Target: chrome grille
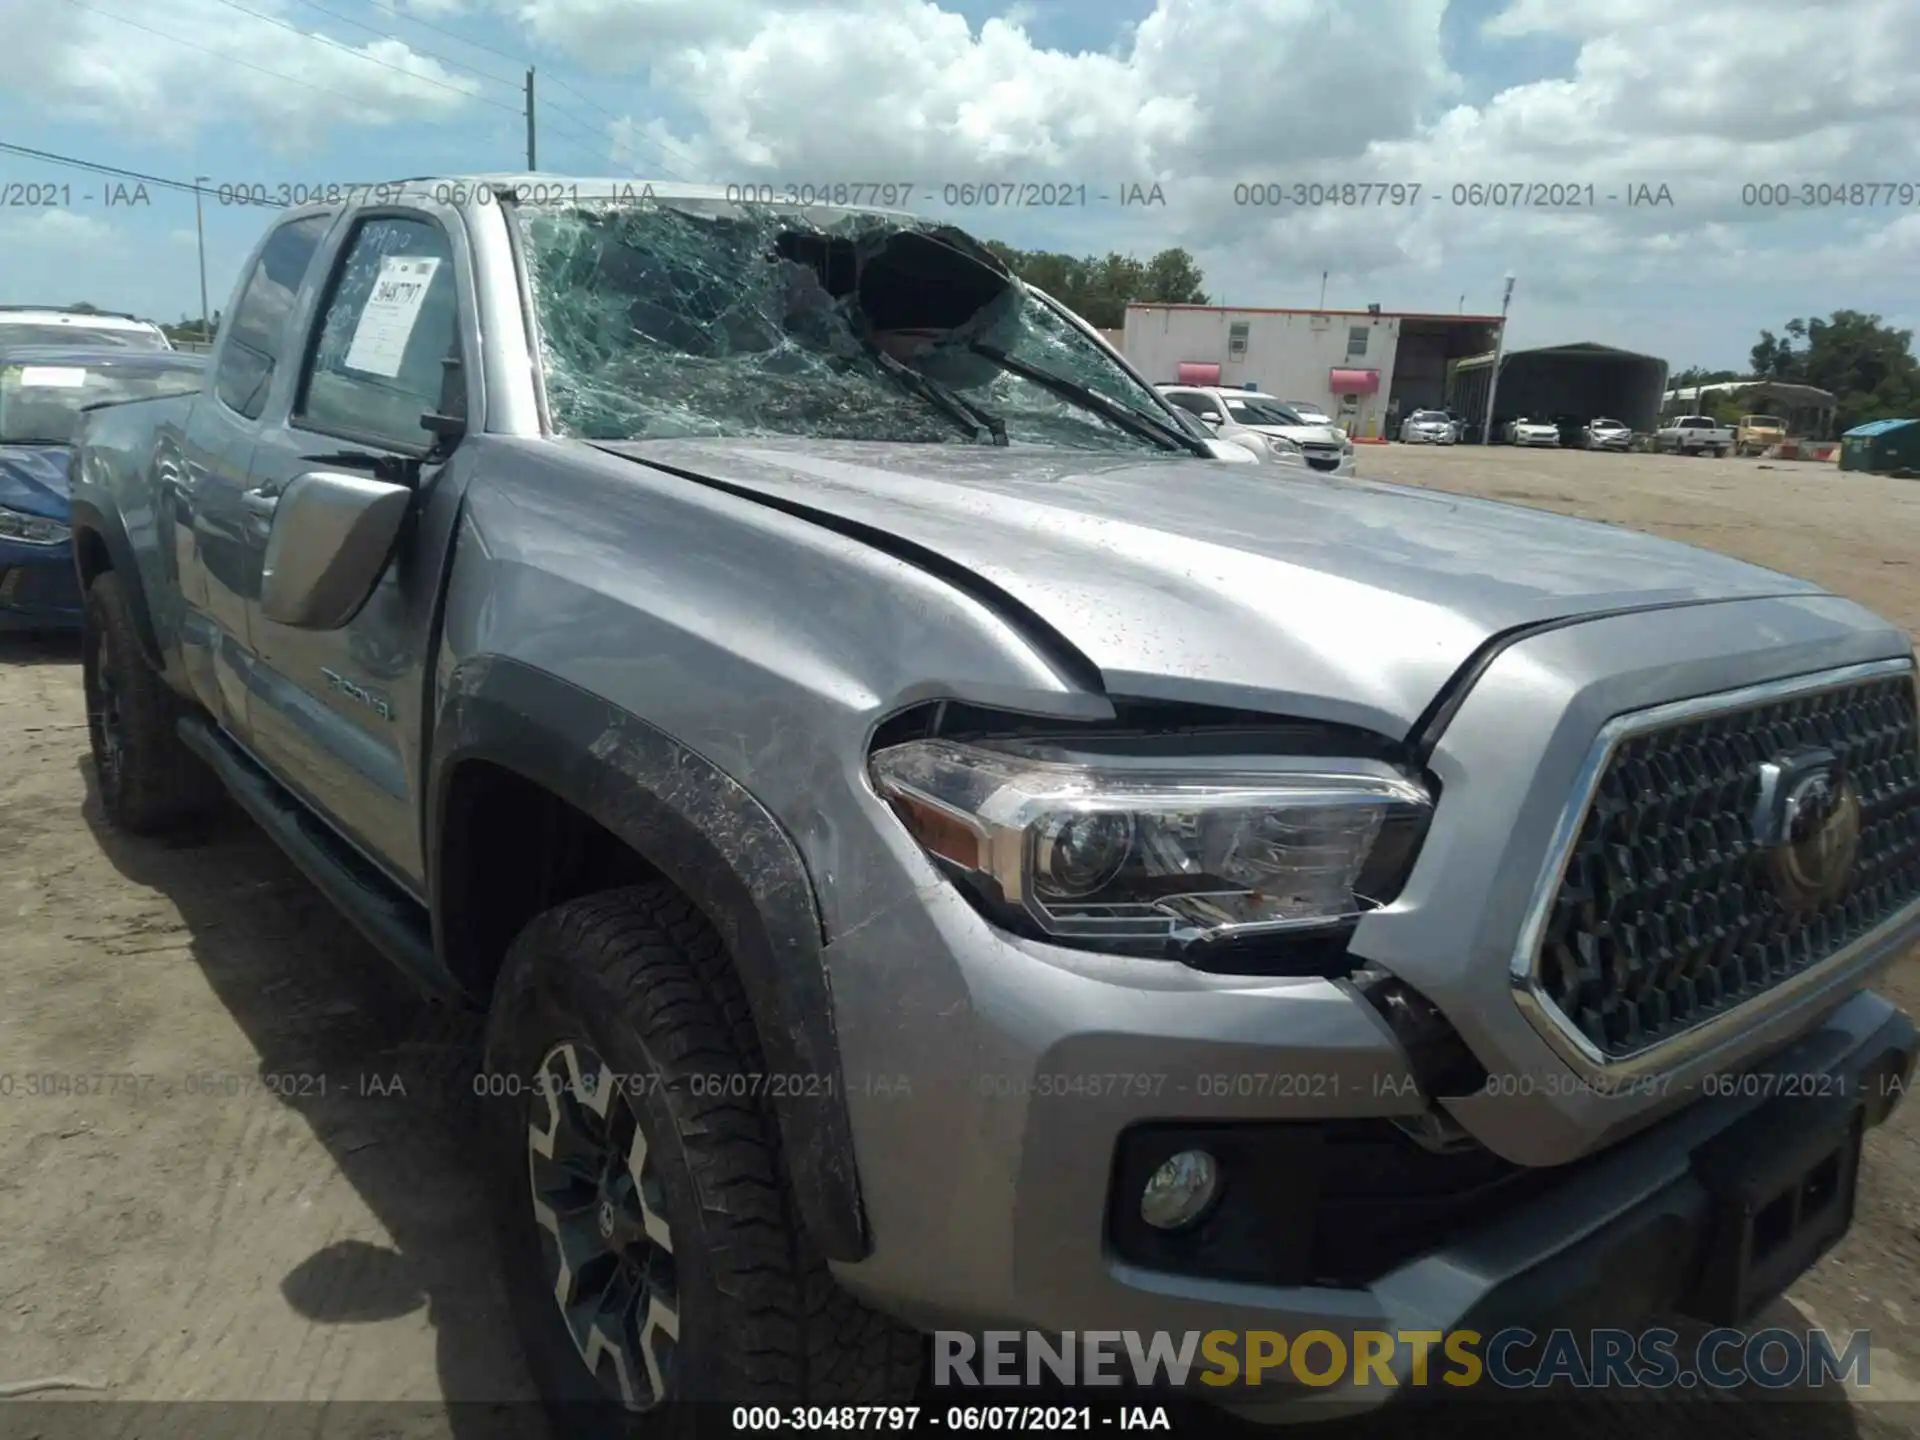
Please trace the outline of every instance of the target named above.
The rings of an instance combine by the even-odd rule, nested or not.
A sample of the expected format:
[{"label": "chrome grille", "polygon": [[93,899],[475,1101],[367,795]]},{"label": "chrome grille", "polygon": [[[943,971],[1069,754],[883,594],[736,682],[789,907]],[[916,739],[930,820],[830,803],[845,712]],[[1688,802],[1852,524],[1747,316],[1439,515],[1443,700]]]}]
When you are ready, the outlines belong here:
[{"label": "chrome grille", "polygon": [[[1605,760],[1546,914],[1532,974],[1536,991],[1606,1064],[1637,1055],[1768,992],[1837,953],[1920,897],[1920,729],[1912,671],[1906,670],[1721,709],[1635,732],[1630,726]],[[1849,884],[1837,899],[1793,908],[1784,903],[1769,872],[1769,850],[1755,830],[1765,761],[1813,747],[1833,753],[1860,799],[1860,838]]]}]

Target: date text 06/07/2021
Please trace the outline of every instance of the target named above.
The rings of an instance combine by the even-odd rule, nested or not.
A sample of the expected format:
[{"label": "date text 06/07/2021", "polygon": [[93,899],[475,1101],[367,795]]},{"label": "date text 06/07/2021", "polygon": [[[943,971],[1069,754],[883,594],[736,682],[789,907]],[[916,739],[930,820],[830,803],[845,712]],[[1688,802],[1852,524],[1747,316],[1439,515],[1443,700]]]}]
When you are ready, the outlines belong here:
[{"label": "date text 06/07/2021", "polygon": [[1373,181],[1245,181],[1234,184],[1230,197],[1236,207],[1276,209],[1357,208],[1411,208],[1433,205],[1455,208],[1516,210],[1521,209],[1583,210],[1606,208],[1672,208],[1676,203],[1670,186],[1663,182],[1509,181],[1475,181],[1438,184]]},{"label": "date text 06/07/2021", "polygon": [[1025,1434],[1040,1432],[1095,1433],[1117,1431],[1175,1432],[1174,1412],[1164,1405],[1119,1403],[1085,1404],[1037,1404],[972,1402],[929,1406],[842,1405],[834,1406],[734,1406],[714,1417],[723,1422],[713,1430],[718,1434],[813,1433],[827,1434],[854,1431],[895,1434],[966,1432]]},{"label": "date text 06/07/2021", "polygon": [[241,1072],[195,1071],[175,1075],[140,1072],[31,1070],[20,1072],[0,1072],[0,1102],[39,1099],[167,1099],[171,1098],[238,1099],[266,1096],[287,1100],[341,1096],[405,1096],[407,1083],[399,1073],[363,1072],[353,1076],[334,1076],[321,1072]]},{"label": "date text 06/07/2021", "polygon": [[[1104,205],[1132,208],[1166,208],[1169,198],[1161,182],[1088,182],[979,179],[932,181],[904,178],[813,183],[733,182],[712,186],[727,204],[902,209],[926,206],[952,209],[1083,208]],[[543,205],[631,204],[660,198],[655,186],[646,181],[443,181],[369,183],[225,181],[207,189],[217,204],[280,209],[312,204],[391,203],[424,196],[445,205],[512,203]]]}]

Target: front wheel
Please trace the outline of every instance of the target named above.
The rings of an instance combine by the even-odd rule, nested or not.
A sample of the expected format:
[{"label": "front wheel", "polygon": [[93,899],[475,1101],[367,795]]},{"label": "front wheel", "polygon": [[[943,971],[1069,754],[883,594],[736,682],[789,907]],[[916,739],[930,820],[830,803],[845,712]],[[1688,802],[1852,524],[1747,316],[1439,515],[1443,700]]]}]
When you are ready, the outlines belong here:
[{"label": "front wheel", "polygon": [[665,1402],[685,1400],[761,1405],[910,1402],[919,1375],[920,1337],[839,1291],[796,1216],[771,1106],[750,1079],[763,1069],[750,1014],[717,933],[676,890],[659,882],[571,901],[536,918],[513,943],[495,989],[479,1091],[508,1291],[534,1379],[565,1433],[608,1437],[647,1433],[680,1434],[696,1412]]},{"label": "front wheel", "polygon": [[104,814],[112,825],[133,834],[151,835],[182,827],[216,805],[222,792],[217,778],[181,741],[176,730],[181,707],[140,648],[132,600],[120,575],[110,569],[94,578],[85,598],[82,652],[82,682],[95,775]]}]

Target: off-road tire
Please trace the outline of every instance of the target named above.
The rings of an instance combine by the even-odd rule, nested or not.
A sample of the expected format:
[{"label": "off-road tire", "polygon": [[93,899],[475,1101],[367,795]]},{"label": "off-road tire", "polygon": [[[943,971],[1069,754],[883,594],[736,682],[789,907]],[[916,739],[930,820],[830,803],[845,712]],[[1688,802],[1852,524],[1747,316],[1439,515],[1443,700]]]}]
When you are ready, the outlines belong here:
[{"label": "off-road tire", "polygon": [[85,598],[82,638],[82,680],[96,781],[104,814],[113,827],[134,835],[155,835],[185,827],[219,805],[223,790],[217,778],[182,742],[175,727],[184,707],[147,660],[139,642],[131,599],[121,576],[110,569],[95,577]]},{"label": "off-road tire", "polygon": [[912,1403],[925,1350],[920,1335],[858,1302],[835,1283],[796,1214],[767,1087],[750,1082],[765,1069],[747,1001],[717,933],[677,889],[652,883],[572,900],[536,917],[509,947],[488,1015],[477,1119],[496,1208],[507,1291],[535,1384],[565,1433],[601,1436],[680,1434],[701,1418],[685,1405],[634,1414],[609,1401],[584,1365],[553,1298],[553,1280],[544,1270],[529,1188],[528,1134],[533,1114],[532,1078],[553,1046],[568,1041],[589,1046],[614,1071],[658,1169],[663,1212],[671,1228],[680,1313],[669,1399],[767,1406]]}]

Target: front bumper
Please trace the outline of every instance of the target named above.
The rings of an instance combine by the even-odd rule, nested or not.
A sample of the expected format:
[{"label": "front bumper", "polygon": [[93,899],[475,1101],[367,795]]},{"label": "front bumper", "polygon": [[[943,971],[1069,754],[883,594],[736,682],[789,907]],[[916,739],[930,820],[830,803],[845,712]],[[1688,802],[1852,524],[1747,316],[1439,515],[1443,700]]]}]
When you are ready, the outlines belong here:
[{"label": "front bumper", "polygon": [[[1364,1124],[1384,1131],[1427,1114],[1408,1054],[1376,1011],[1341,981],[1214,976],[1169,963],[1071,951],[998,933],[965,902],[856,776],[863,816],[832,826],[832,848],[809,859],[842,880],[821,889],[831,943],[825,953],[873,1254],[835,1273],[867,1301],[926,1330],[1392,1332],[1486,1326],[1511,1314],[1539,1329],[1599,1310],[1630,1319],[1671,1300],[1662,1286],[1690,1285],[1712,1235],[1689,1186],[1697,1153],[1761,1106],[1767,1093],[1712,1088],[1718,1075],[1904,1074],[1916,1050],[1910,1025],[1866,987],[1920,936],[1905,931],[1818,990],[1754,1008],[1744,1023],[1660,1077],[1670,1089],[1619,1095],[1583,1088],[1514,1001],[1508,965],[1545,855],[1594,736],[1610,717],[1662,703],[1905,652],[1905,634],[1836,597],[1797,595],[1600,618],[1530,636],[1499,656],[1466,696],[1431,759],[1443,797],[1413,873],[1397,901],[1361,921],[1353,951],[1431,999],[1489,1071],[1527,1084],[1464,1094],[1444,1106],[1490,1158],[1522,1173],[1421,1243],[1329,1284],[1326,1268],[1231,1275],[1134,1260],[1116,1219],[1125,1203],[1117,1162],[1143,1127],[1249,1127],[1267,1133]],[[1329,1207],[1311,1174],[1269,1165],[1268,1176],[1300,1174],[1304,1202],[1279,1218],[1336,1233],[1372,1225]],[[1384,1397],[1378,1386],[1342,1398],[1363,1409]]]},{"label": "front bumper", "polygon": [[1559,434],[1550,435],[1518,436],[1512,441],[1515,445],[1525,447],[1558,447],[1562,444]]},{"label": "front bumper", "polygon": [[1303,457],[1310,468],[1319,473],[1341,476],[1352,476],[1355,466],[1355,456],[1353,451],[1333,452],[1303,450]]},{"label": "front bumper", "polygon": [[[1510,1327],[1540,1334],[1560,1326],[1582,1333],[1608,1326],[1631,1327],[1657,1315],[1675,1314],[1711,1325],[1742,1325],[1830,1250],[1851,1223],[1854,1174],[1829,1219],[1783,1247],[1769,1273],[1764,1257],[1748,1273],[1753,1289],[1729,1288],[1724,1264],[1739,1208],[1727,1185],[1730,1155],[1760,1164],[1797,1146],[1824,1155],[1832,1139],[1845,1166],[1857,1165],[1858,1151],[1848,1143],[1848,1127],[1875,1128],[1897,1108],[1913,1078],[1920,1040],[1910,1019],[1876,995],[1861,992],[1813,1032],[1741,1081],[1747,1095],[1702,1099],[1657,1129],[1590,1161],[1568,1168],[1563,1183],[1386,1278],[1367,1294],[1379,1324],[1344,1314],[1332,1331],[1469,1331],[1484,1339]],[[1308,1421],[1377,1407],[1396,1392],[1376,1384],[1229,1398],[1227,1405],[1250,1419]],[[1395,1379],[1406,1388],[1412,1366],[1395,1361]]]},{"label": "front bumper", "polygon": [[0,539],[0,631],[34,629],[75,629],[81,624],[82,600],[71,550],[67,545],[44,546]]},{"label": "front bumper", "polygon": [[1412,444],[1429,444],[1450,445],[1455,443],[1453,434],[1449,431],[1434,433],[1408,432],[1402,436],[1402,442]]}]

